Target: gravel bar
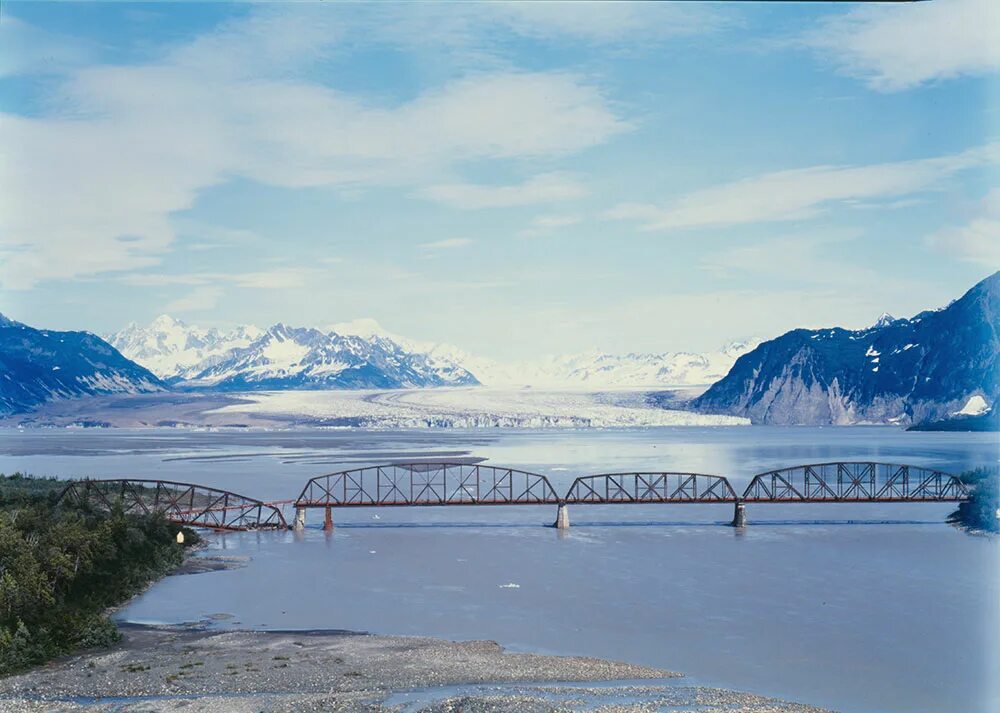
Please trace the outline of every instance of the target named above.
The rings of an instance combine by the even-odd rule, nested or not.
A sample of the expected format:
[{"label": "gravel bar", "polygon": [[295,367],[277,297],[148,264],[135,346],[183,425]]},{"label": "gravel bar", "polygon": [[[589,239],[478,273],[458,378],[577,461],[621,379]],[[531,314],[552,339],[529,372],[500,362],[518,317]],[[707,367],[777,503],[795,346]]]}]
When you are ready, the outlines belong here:
[{"label": "gravel bar", "polygon": [[29,672],[0,680],[0,711],[13,713],[51,711],[131,712],[186,711],[194,712],[391,711],[398,713],[460,711],[477,712],[552,711],[644,711],[675,710],[762,713],[824,713],[818,709],[748,694],[675,684],[676,673],[637,665],[580,657],[562,657],[506,652],[493,641],[450,642],[431,638],[369,635],[344,632],[305,632],[211,631],[134,625],[123,628],[124,640],[112,649],[69,656]]}]

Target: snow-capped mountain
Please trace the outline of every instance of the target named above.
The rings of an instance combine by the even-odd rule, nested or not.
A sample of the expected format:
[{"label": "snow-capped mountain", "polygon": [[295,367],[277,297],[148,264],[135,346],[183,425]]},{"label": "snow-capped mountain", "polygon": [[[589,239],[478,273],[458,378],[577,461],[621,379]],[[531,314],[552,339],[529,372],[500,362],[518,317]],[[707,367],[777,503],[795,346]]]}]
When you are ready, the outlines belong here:
[{"label": "snow-capped mountain", "polygon": [[747,417],[757,423],[790,424],[915,423],[960,417],[980,418],[994,410],[1000,400],[1000,273],[994,273],[945,308],[923,312],[910,319],[894,319],[885,314],[870,328],[854,331],[837,328],[818,330],[796,329],[761,345],[738,360],[728,375],[692,403],[699,410]]},{"label": "snow-capped mountain", "polygon": [[133,322],[120,331],[106,337],[107,341],[127,357],[143,365],[162,379],[172,382],[193,378],[206,369],[222,361],[236,349],[246,347],[264,333],[257,326],[245,325],[226,331],[189,325],[168,315],[160,315],[145,328]]},{"label": "snow-capped mountain", "polygon": [[292,328],[279,323],[270,328],[248,346],[233,350],[228,357],[185,382],[186,386],[233,390],[260,389],[393,388],[474,385],[478,383],[473,376],[456,365],[448,364],[441,368],[422,355],[409,352],[388,338],[376,337],[370,339],[307,328]]},{"label": "snow-capped mountain", "polygon": [[144,328],[133,323],[107,339],[123,353],[169,382],[197,388],[237,389],[324,388],[390,388],[484,384],[489,386],[600,389],[710,384],[724,376],[739,356],[753,349],[760,340],[733,343],[716,352],[702,354],[683,352],[615,355],[597,352],[506,362],[481,357],[448,344],[414,340],[391,333],[371,318],[331,324],[322,328],[295,328],[280,324],[265,330],[249,325],[225,331],[188,325],[164,314]]},{"label": "snow-capped mountain", "polygon": [[30,410],[44,402],[87,395],[162,391],[166,387],[152,372],[130,361],[105,341],[87,332],[67,332],[36,329],[0,315],[0,414],[16,413]]},{"label": "snow-capped mountain", "polygon": [[166,315],[158,317],[146,328],[131,324],[109,338],[125,354],[154,370],[172,383],[186,387],[228,390],[277,389],[391,388],[472,385],[479,383],[468,371],[453,363],[408,350],[387,336],[373,333],[365,337],[326,330],[291,327],[279,323],[266,330],[247,325],[226,332],[189,325]]},{"label": "snow-capped mountain", "polygon": [[472,358],[463,359],[449,351],[449,356],[463,363],[485,384],[492,386],[528,386],[558,388],[580,388],[595,389],[693,385],[710,384],[724,377],[739,356],[751,350],[758,342],[750,341],[727,346],[718,352],[705,353],[676,352],[612,354],[595,351],[578,354],[554,356],[508,363]]},{"label": "snow-capped mountain", "polygon": [[680,352],[614,354],[593,351],[580,354],[542,357],[538,359],[504,362],[478,356],[451,345],[416,341],[388,333],[373,319],[361,319],[330,326],[341,334],[352,334],[370,339],[381,336],[390,339],[411,351],[424,354],[432,360],[459,365],[473,374],[481,384],[493,387],[597,388],[674,386],[711,384],[725,376],[738,358],[756,347],[761,340],[753,339],[730,343],[717,352],[702,353]]}]

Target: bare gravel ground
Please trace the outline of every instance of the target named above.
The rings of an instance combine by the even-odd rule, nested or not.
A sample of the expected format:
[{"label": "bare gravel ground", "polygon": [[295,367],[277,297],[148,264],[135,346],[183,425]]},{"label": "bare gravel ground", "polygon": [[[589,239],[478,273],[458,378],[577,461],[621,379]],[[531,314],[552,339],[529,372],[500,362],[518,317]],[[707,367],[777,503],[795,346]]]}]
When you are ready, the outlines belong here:
[{"label": "bare gravel ground", "polygon": [[186,629],[131,626],[124,630],[125,640],[114,649],[68,657],[27,673],[0,680],[0,711],[7,713],[62,711],[150,713],[162,711],[276,713],[305,711],[485,713],[572,711],[630,712],[672,710],[762,713],[823,713],[818,709],[742,693],[680,685],[668,681],[678,674],[640,666],[580,657],[558,657],[504,652],[498,644],[487,641],[449,642],[435,639],[322,632],[210,632]]}]

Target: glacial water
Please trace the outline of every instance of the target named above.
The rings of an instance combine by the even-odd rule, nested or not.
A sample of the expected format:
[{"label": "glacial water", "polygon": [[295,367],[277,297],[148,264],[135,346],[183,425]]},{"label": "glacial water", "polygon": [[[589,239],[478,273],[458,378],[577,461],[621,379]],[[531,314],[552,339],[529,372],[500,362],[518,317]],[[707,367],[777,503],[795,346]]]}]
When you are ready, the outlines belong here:
[{"label": "glacial water", "polygon": [[[762,505],[748,505],[749,527],[741,533],[727,526],[731,505],[571,506],[569,532],[543,527],[554,519],[555,507],[405,508],[335,511],[335,532],[320,531],[321,512],[312,510],[307,532],[211,534],[209,553],[247,559],[241,569],[166,578],[119,613],[121,620],[140,622],[211,622],[210,626],[270,629],[344,629],[462,639],[495,639],[510,649],[620,659],[685,672],[694,682],[749,690],[852,713],[1000,711],[1000,539],[966,535],[943,523],[952,504],[860,505]],[[718,427],[617,430],[351,432],[347,431],[199,432],[167,429],[138,431],[66,430],[3,431],[0,435],[0,470],[64,476],[145,477],[204,483],[267,499],[294,499],[308,477],[360,465],[432,457],[441,460],[469,457],[547,474],[561,492],[576,475],[606,471],[681,470],[728,475],[739,490],[753,473],[779,466],[835,460],[876,460],[934,467],[953,472],[998,462],[997,434],[910,433],[883,427],[831,428]]]}]

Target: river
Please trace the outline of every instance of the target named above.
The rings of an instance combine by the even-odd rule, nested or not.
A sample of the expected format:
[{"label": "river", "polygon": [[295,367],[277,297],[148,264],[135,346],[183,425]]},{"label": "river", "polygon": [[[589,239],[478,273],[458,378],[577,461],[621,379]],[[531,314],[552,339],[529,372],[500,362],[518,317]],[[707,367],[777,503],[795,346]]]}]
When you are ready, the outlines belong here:
[{"label": "river", "polygon": [[[555,518],[553,506],[361,509],[335,512],[334,532],[320,531],[320,511],[313,511],[307,532],[211,534],[209,551],[248,559],[245,568],[164,579],[119,613],[125,622],[211,622],[211,626],[271,629],[345,629],[463,639],[493,639],[514,650],[611,658],[682,671],[696,683],[742,689],[853,713],[966,711],[972,713],[1000,710],[1000,539],[967,535],[943,523],[953,504],[791,505],[750,504],[744,532],[724,526],[732,516],[731,505],[570,506],[572,527],[564,533],[543,526]],[[757,472],[781,466],[836,460],[875,460],[933,467],[952,472],[998,463],[997,434],[909,433],[893,428],[666,427],[611,430],[238,431],[142,430],[5,430],[0,437],[0,470],[40,475],[159,478],[202,483],[265,499],[294,499],[310,476],[361,465],[430,457],[443,460],[470,456],[547,475],[561,493],[576,475],[607,471],[672,470],[727,474],[738,491]]]}]

